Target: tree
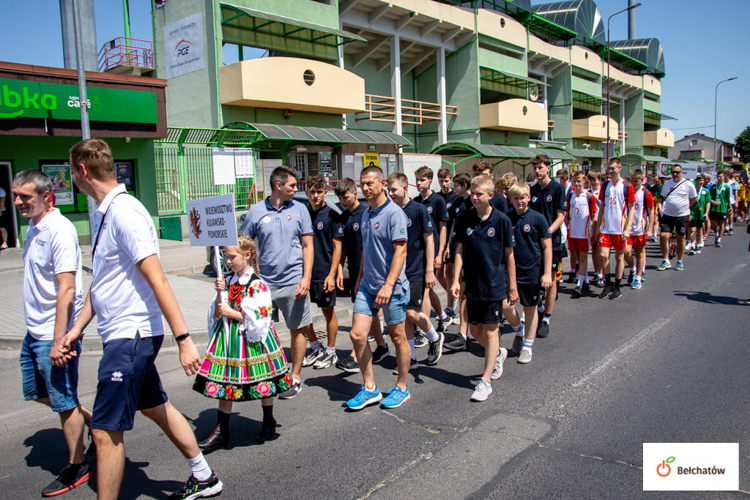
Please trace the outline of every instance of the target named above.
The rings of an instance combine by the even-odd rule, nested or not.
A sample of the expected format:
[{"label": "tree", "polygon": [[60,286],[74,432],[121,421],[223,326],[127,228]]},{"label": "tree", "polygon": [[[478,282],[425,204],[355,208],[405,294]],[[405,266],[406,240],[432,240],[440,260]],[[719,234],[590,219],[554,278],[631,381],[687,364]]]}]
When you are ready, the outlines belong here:
[{"label": "tree", "polygon": [[737,152],[743,162],[750,162],[750,125],[743,130],[735,140],[735,144]]}]

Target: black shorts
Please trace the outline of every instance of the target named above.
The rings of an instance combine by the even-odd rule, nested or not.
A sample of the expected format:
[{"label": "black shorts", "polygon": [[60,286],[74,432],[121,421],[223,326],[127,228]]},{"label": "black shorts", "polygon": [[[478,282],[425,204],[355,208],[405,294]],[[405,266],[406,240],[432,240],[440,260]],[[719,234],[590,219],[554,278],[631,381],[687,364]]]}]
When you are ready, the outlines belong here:
[{"label": "black shorts", "polygon": [[311,303],[317,304],[320,308],[336,306],[336,287],[329,293],[324,292],[324,282],[313,282],[310,286],[309,294]]},{"label": "black shorts", "polygon": [[518,295],[520,304],[524,307],[530,307],[538,305],[541,289],[541,283],[531,284],[527,284],[517,283]]},{"label": "black shorts", "polygon": [[409,310],[420,311],[422,310],[425,287],[424,281],[409,281],[410,293],[410,298],[405,309]]},{"label": "black shorts", "polygon": [[702,228],[706,219],[702,218],[700,219],[691,219],[689,222],[689,227],[692,228]]},{"label": "black shorts", "polygon": [[497,324],[501,322],[502,316],[502,301],[482,301],[467,299],[467,313],[469,324]]},{"label": "black shorts", "polygon": [[727,220],[727,214],[725,213],[713,212],[713,211],[709,213],[709,219],[712,221],[723,221]]},{"label": "black shorts", "polygon": [[684,236],[687,231],[689,216],[674,217],[664,214],[662,214],[660,222],[660,233],[674,233],[679,236]]},{"label": "black shorts", "polygon": [[[552,250],[552,273],[554,276],[557,272],[563,258],[563,250]],[[540,271],[540,275],[544,273],[544,259],[542,258],[541,266]]]}]

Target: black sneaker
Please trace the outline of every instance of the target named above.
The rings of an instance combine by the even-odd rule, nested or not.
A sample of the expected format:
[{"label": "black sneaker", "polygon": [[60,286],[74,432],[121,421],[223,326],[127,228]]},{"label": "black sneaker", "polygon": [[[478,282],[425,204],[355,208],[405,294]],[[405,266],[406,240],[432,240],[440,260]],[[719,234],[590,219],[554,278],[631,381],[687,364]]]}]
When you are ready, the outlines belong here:
[{"label": "black sneaker", "polygon": [[462,350],[466,347],[467,343],[467,339],[463,335],[459,333],[453,339],[449,341],[444,343],[443,347],[451,351],[458,351]]},{"label": "black sneaker", "polygon": [[436,331],[440,334],[444,333],[447,327],[447,325],[451,324],[451,319],[450,317],[445,320],[445,321],[439,318],[438,319],[438,323],[436,329]]},{"label": "black sneaker", "polygon": [[[415,369],[419,367],[419,363],[416,359],[412,358],[410,361],[409,370],[410,371]],[[398,367],[397,367],[392,371],[393,375],[398,375]]]},{"label": "black sneaker", "polygon": [[360,369],[358,364],[352,356],[348,356],[348,357],[340,361],[336,365],[336,367],[348,373],[360,373]]},{"label": "black sneaker", "polygon": [[567,283],[572,284],[576,282],[577,277],[575,272],[570,272],[567,281]]},{"label": "black sneaker", "polygon": [[390,355],[389,346],[387,344],[383,346],[378,346],[375,350],[372,355],[372,362],[376,364],[381,362]]},{"label": "black sneaker", "polygon": [[442,355],[442,349],[444,341],[444,333],[438,333],[439,337],[437,341],[429,342],[428,355],[426,361],[426,365],[435,365],[441,359]]},{"label": "black sneaker", "polygon": [[58,495],[66,492],[88,481],[92,474],[88,463],[84,461],[82,464],[69,464],[59,473],[58,477],[47,486],[42,492],[42,497],[49,497]]},{"label": "black sneaker", "polygon": [[576,286],[573,291],[572,293],[572,297],[575,298],[580,298],[582,295],[582,289],[580,286]]},{"label": "black sneaker", "polygon": [[613,289],[611,285],[605,284],[605,285],[602,291],[599,295],[600,300],[601,299],[605,298],[611,293]]},{"label": "black sneaker", "polygon": [[584,282],[581,291],[582,289],[582,294],[589,294],[590,292],[590,286],[589,282]]},{"label": "black sneaker", "polygon": [[319,359],[325,355],[325,348],[321,343],[316,349],[308,348],[307,352],[303,360],[302,366],[305,367],[312,365]]},{"label": "black sneaker", "polygon": [[277,396],[281,399],[291,399],[301,392],[301,382],[294,381],[292,387],[286,391],[285,391]]},{"label": "black sneaker", "polygon": [[199,481],[192,475],[180,489],[168,497],[171,500],[190,500],[200,498],[215,496],[221,493],[223,485],[214,472],[212,472],[211,477],[205,481]]},{"label": "black sneaker", "polygon": [[611,292],[609,296],[610,301],[611,300],[615,300],[619,299],[622,295],[621,291],[620,291],[619,287],[615,287]]},{"label": "black sneaker", "polygon": [[415,333],[414,340],[415,348],[420,348],[425,346],[428,344],[428,340],[425,334],[425,333],[420,330],[419,330]]},{"label": "black sneaker", "polygon": [[512,353],[517,356],[520,355],[521,350],[522,350],[525,338],[522,336],[515,335],[511,352]]},{"label": "black sneaker", "polygon": [[549,323],[546,321],[541,321],[537,329],[537,334],[535,335],[539,338],[547,338],[549,335]]}]

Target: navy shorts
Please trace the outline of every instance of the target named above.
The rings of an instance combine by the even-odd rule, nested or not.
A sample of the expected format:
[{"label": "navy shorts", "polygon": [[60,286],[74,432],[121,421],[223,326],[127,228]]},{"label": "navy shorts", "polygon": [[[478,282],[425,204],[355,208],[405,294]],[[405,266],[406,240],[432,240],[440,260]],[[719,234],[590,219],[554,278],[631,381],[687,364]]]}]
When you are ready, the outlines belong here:
[{"label": "navy shorts", "polygon": [[336,299],[337,295],[335,285],[333,290],[329,292],[324,292],[324,282],[312,282],[309,291],[311,303],[315,303],[319,308],[328,307],[332,307],[336,305]]},{"label": "navy shorts", "polygon": [[64,367],[53,367],[49,356],[53,341],[36,340],[28,332],[21,347],[20,360],[24,398],[28,401],[49,398],[51,409],[58,413],[67,411],[77,407],[79,403],[77,394],[78,376],[78,364],[81,351],[81,342],[77,343],[75,347],[76,356],[70,358]]},{"label": "navy shorts", "polygon": [[97,393],[92,412],[91,428],[115,431],[127,431],[133,429],[135,412],[160,406],[169,400],[162,386],[158,372],[154,363],[163,341],[163,335],[143,338],[137,333],[135,339],[115,339],[104,344],[102,357],[99,365]]},{"label": "navy shorts", "polygon": [[406,307],[407,310],[421,311],[422,309],[425,287],[424,281],[409,281],[409,301]]}]

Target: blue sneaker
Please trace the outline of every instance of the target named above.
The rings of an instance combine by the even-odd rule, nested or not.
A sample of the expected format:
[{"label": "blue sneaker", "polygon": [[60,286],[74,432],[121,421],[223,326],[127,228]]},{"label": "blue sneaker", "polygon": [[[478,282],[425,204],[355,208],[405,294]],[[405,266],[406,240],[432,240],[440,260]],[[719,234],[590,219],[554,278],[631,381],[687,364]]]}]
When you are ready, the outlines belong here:
[{"label": "blue sneaker", "polygon": [[395,385],[389,392],[388,390],[387,396],[382,402],[382,406],[386,408],[396,408],[400,406],[411,399],[410,393],[408,387],[404,390],[402,390]]},{"label": "blue sneaker", "polygon": [[675,269],[677,271],[683,271],[684,269],[683,262],[680,260],[678,260],[676,264]]},{"label": "blue sneaker", "polygon": [[635,290],[641,289],[642,287],[642,283],[640,278],[636,277],[631,285],[631,288]]},{"label": "blue sneaker", "polygon": [[628,285],[632,285],[633,282],[635,277],[635,271],[632,269],[631,268],[627,281]]},{"label": "blue sneaker", "polygon": [[641,276],[641,281],[644,282],[646,281],[646,275],[645,270],[644,270]]},{"label": "blue sneaker", "polygon": [[672,267],[670,262],[668,259],[664,259],[661,264],[657,267],[657,271],[663,271],[668,269]]},{"label": "blue sneaker", "polygon": [[346,403],[347,407],[352,410],[360,410],[370,405],[375,404],[381,401],[383,397],[377,385],[373,391],[367,391],[364,385],[360,385],[360,392]]}]

